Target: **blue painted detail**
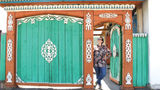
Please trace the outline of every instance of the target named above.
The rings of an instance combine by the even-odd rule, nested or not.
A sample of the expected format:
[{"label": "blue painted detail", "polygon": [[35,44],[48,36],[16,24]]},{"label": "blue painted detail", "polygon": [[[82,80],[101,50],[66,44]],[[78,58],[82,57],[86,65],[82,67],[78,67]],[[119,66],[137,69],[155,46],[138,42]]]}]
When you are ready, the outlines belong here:
[{"label": "blue painted detail", "polygon": [[137,33],[137,15],[135,15],[131,18],[133,18],[133,33]]},{"label": "blue painted detail", "polygon": [[0,3],[25,3],[38,2],[64,2],[69,1],[67,2],[72,1],[145,1],[143,0],[1,0]]}]

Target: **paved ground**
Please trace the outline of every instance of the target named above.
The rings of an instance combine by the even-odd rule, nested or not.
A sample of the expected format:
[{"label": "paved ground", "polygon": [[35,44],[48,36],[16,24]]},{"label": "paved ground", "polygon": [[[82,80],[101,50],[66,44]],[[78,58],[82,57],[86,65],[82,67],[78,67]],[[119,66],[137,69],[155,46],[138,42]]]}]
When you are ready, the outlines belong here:
[{"label": "paved ground", "polygon": [[110,70],[108,66],[107,67],[107,74],[105,78],[104,79],[105,82],[111,90],[120,90],[120,85],[118,85],[113,82],[109,79],[109,70]]},{"label": "paved ground", "polygon": [[[0,90],[60,90],[60,89],[24,89],[24,88],[23,89],[22,88],[20,89],[20,88],[12,88],[12,89],[0,89]],[[74,90],[82,90],[82,89],[74,89]],[[71,89],[67,89],[67,90],[71,90]],[[65,89],[62,89],[62,90],[65,90]],[[72,89],[73,90],[73,89]]]},{"label": "paved ground", "polygon": [[[109,79],[109,70],[111,69],[107,69],[107,74],[105,78],[104,79],[105,82],[111,90],[120,90],[120,85],[118,85],[113,82]],[[133,90],[152,90],[147,87],[143,88],[136,88]],[[106,67],[109,68],[109,66]]]},{"label": "paved ground", "polygon": [[[107,74],[105,78],[103,79],[102,83],[103,87],[102,85],[103,90],[120,90],[120,85],[118,85],[113,82],[109,79],[109,70],[111,69],[107,69]],[[14,88],[10,89],[12,88],[8,89],[10,88],[6,89],[4,89],[0,88],[0,90],[61,90],[59,89],[46,89],[48,88],[44,89],[26,89]],[[137,88],[134,90],[150,90],[150,89],[146,87],[146,88],[141,89],[143,88]],[[83,90],[81,89],[74,89],[75,90]],[[69,90],[68,88],[67,90]],[[108,68],[108,67],[107,66],[107,68]],[[95,78],[95,75],[94,76]],[[95,81],[94,80],[94,82],[95,82]],[[1,87],[1,86],[0,85],[0,87]],[[64,89],[63,88],[63,90],[64,90]],[[70,88],[70,90],[71,90],[71,89]],[[73,89],[72,89],[72,90],[73,90]]]}]

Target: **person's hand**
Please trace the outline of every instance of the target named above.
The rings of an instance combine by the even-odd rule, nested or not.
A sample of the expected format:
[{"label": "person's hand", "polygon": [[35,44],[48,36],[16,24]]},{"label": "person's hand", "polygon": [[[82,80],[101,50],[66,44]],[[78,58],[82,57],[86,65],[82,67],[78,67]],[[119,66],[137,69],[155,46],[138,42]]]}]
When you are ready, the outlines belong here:
[{"label": "person's hand", "polygon": [[98,50],[98,48],[95,44],[94,49],[94,50]]}]

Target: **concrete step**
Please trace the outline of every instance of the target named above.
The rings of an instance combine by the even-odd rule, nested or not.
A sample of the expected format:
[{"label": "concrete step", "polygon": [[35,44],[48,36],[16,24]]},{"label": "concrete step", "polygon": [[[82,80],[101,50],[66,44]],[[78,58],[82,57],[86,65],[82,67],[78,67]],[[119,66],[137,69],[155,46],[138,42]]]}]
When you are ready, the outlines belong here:
[{"label": "concrete step", "polygon": [[2,89],[3,88],[7,88],[5,86],[5,82],[4,81],[0,81],[0,88]]}]

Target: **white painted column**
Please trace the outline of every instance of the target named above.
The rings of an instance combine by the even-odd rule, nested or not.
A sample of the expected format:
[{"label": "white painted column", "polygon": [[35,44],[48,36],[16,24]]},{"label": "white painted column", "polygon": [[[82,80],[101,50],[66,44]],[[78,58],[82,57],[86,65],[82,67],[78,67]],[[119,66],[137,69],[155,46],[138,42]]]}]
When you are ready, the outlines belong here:
[{"label": "white painted column", "polygon": [[160,5],[160,0],[149,0],[148,5],[149,3],[149,80],[150,84],[153,89],[160,89],[160,39],[159,41],[160,37],[160,11],[159,13]]}]

